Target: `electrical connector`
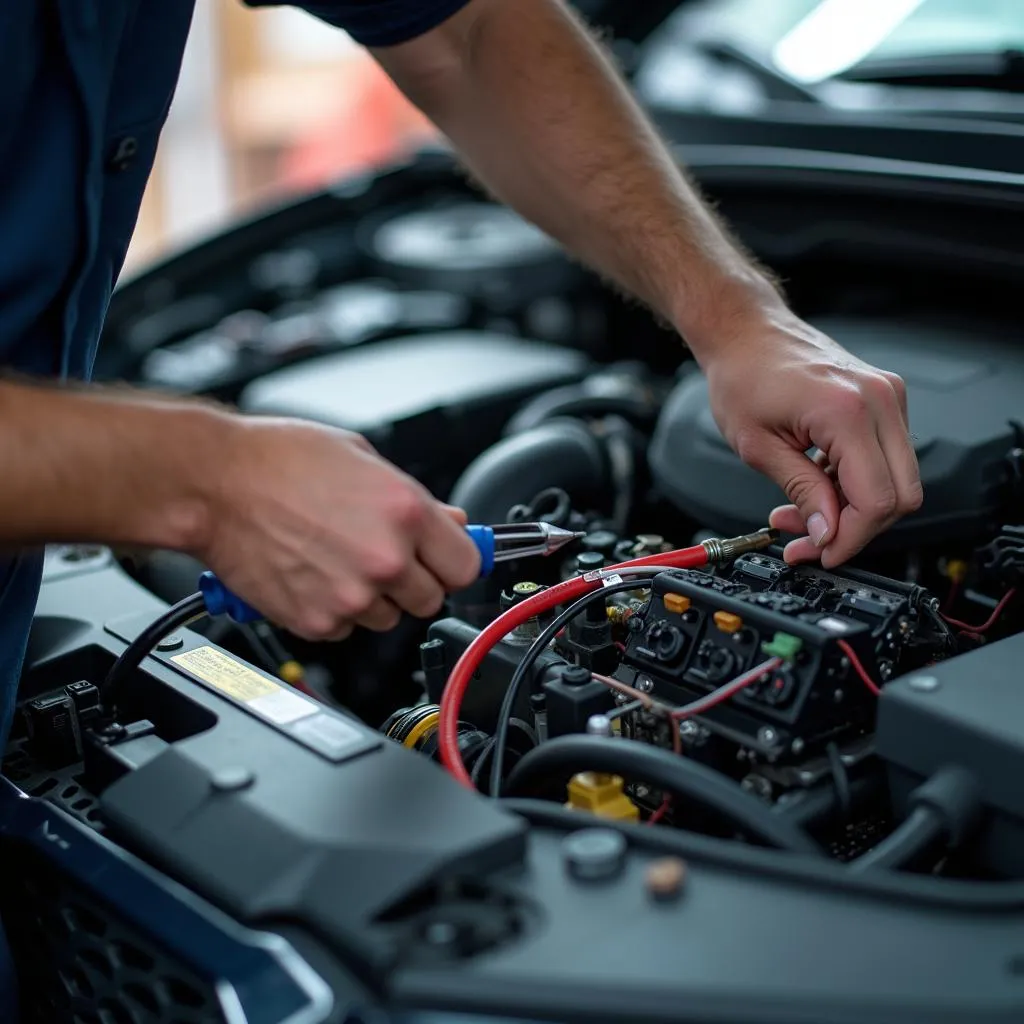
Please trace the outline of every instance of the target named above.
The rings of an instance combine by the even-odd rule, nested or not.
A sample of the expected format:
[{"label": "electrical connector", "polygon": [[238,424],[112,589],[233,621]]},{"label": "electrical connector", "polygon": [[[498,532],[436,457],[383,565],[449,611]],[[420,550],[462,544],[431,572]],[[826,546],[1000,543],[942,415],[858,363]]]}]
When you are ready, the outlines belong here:
[{"label": "electrical connector", "polygon": [[777,657],[787,661],[791,660],[803,649],[803,639],[784,632],[776,632],[772,640],[762,644],[762,651],[771,657]]}]

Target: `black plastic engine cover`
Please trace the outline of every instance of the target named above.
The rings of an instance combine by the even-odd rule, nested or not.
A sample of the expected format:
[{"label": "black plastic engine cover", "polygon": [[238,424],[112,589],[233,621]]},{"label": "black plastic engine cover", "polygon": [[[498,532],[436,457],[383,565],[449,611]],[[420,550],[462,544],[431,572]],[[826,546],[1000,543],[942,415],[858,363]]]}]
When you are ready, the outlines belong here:
[{"label": "black plastic engine cover", "polygon": [[[1013,420],[1024,421],[1024,349],[1016,339],[978,331],[894,320],[820,319],[816,325],[866,362],[901,374],[907,386],[910,421],[924,485],[924,503],[919,512],[901,521],[875,543],[889,547],[903,547],[912,533],[915,542],[935,541],[979,528],[999,506],[1006,456],[1016,441]],[[705,377],[696,373],[683,378],[666,402],[649,449],[650,468],[657,486],[679,509],[709,527],[728,534],[745,532],[763,525],[772,509],[785,500],[782,491],[766,478],[743,464],[727,445],[712,416]]]},{"label": "black plastic engine cover", "polygon": [[1001,875],[1016,876],[1024,859],[1024,791],[1019,784],[1024,767],[1024,700],[1020,699],[1024,678],[1024,635],[1015,635],[897,681],[884,689],[880,702],[876,738],[878,755],[888,765],[892,795],[899,814],[908,814],[908,795],[934,773],[950,765],[969,769],[977,782],[986,811],[976,849],[982,862]]},{"label": "black plastic engine cover", "polygon": [[437,490],[447,490],[467,463],[497,441],[506,422],[523,401],[544,390],[581,380],[591,365],[580,351],[485,331],[468,330],[391,339],[310,360],[265,375],[244,389],[239,405],[251,414],[294,416],[362,433],[384,456]]}]

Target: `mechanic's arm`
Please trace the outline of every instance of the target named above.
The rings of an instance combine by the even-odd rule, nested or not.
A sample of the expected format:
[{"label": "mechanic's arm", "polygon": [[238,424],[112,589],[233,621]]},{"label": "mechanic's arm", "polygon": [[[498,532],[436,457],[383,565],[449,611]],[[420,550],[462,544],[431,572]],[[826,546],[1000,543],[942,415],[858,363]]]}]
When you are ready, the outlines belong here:
[{"label": "mechanic's arm", "polygon": [[445,592],[470,584],[479,574],[479,554],[460,524],[461,513],[434,500],[419,484],[383,460],[359,436],[310,424],[266,418],[244,418],[212,404],[158,398],[125,389],[60,388],[3,381],[0,387],[0,547],[12,549],[63,541],[166,548],[191,553],[215,570],[224,582],[272,620],[311,640],[344,636],[357,624],[384,631],[397,624],[401,609],[427,618],[441,610]]},{"label": "mechanic's arm", "polygon": [[[494,193],[551,234],[582,259],[657,310],[681,332],[708,376],[714,414],[727,439],[748,463],[773,477],[796,506],[777,510],[772,520],[785,531],[811,535],[790,545],[789,558],[819,557],[827,567],[843,562],[901,515],[918,507],[922,496],[915,454],[909,441],[903,381],[862,363],[791,313],[774,287],[730,238],[694,191],[600,47],[560,0],[474,0],[440,27],[410,43],[374,50],[374,55],[407,94],[453,142],[470,168]],[[814,445],[822,452],[817,464],[803,454]]]}]

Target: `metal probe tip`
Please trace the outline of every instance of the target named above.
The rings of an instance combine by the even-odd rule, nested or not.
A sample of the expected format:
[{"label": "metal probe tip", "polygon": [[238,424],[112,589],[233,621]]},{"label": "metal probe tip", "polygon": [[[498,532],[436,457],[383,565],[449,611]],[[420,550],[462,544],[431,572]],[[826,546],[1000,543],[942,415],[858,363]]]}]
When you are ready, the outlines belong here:
[{"label": "metal probe tip", "polygon": [[714,564],[730,561],[745,553],[765,549],[775,543],[779,538],[780,532],[774,528],[766,527],[753,533],[726,539],[710,539],[701,543],[707,555],[708,562]]}]

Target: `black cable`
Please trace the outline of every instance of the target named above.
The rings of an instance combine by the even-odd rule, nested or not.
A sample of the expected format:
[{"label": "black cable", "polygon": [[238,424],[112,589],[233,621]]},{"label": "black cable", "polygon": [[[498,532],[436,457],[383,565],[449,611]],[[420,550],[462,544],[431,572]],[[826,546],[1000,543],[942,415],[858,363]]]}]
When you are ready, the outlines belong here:
[{"label": "black cable", "polygon": [[854,872],[878,869],[893,869],[911,865],[931,849],[953,850],[960,846],[972,836],[981,821],[983,805],[978,781],[969,770],[953,765],[939,770],[908,796],[911,813],[887,838],[849,865]]},{"label": "black cable", "polygon": [[693,801],[715,812],[749,837],[769,846],[794,852],[822,856],[822,851],[806,833],[772,812],[770,807],[726,776],[705,766],[648,744],[584,735],[573,735],[555,738],[528,753],[516,766],[509,777],[508,792],[513,796],[531,796],[536,788],[552,780],[584,771],[606,772],[648,784],[679,799]]},{"label": "black cable", "polygon": [[[835,818],[845,818],[846,813],[841,805],[834,785],[828,782],[808,790],[800,790],[785,794],[772,806],[772,813],[789,821],[794,825],[806,829],[824,826]],[[850,807],[864,807],[878,798],[884,786],[884,779],[880,773],[872,773],[849,782]]]},{"label": "black cable", "polygon": [[470,773],[470,777],[473,787],[479,790],[479,784],[483,775],[483,770],[494,751],[496,740],[492,736],[487,742],[478,757]]},{"label": "black cable", "polygon": [[101,686],[100,697],[102,706],[113,716],[117,715],[120,692],[126,681],[158,644],[163,639],[176,630],[186,626],[207,614],[203,593],[198,592],[179,601],[145,628],[117,659]]},{"label": "black cable", "polygon": [[922,805],[914,809],[909,816],[898,828],[872,849],[851,863],[850,870],[858,872],[876,869],[898,869],[911,864],[928,851],[938,847],[947,831],[945,818],[931,806]]},{"label": "black cable", "polygon": [[279,666],[291,661],[296,660],[280,640],[274,629],[265,619],[249,624],[249,628],[260,640],[270,652],[272,658],[276,659],[277,665]]},{"label": "black cable", "polygon": [[508,743],[508,732],[513,710],[521,687],[533,665],[551,641],[564,626],[594,602],[606,599],[608,595],[629,590],[643,589],[650,586],[649,580],[641,578],[609,584],[580,598],[557,615],[533,642],[517,666],[505,694],[499,711],[495,733],[495,743],[490,776],[490,797],[499,798],[501,790],[505,751]]},{"label": "black cable", "polygon": [[281,666],[287,659],[277,660],[269,647],[250,624],[237,624],[236,628],[243,636],[252,652],[263,664],[265,668],[275,676],[279,675]]}]

